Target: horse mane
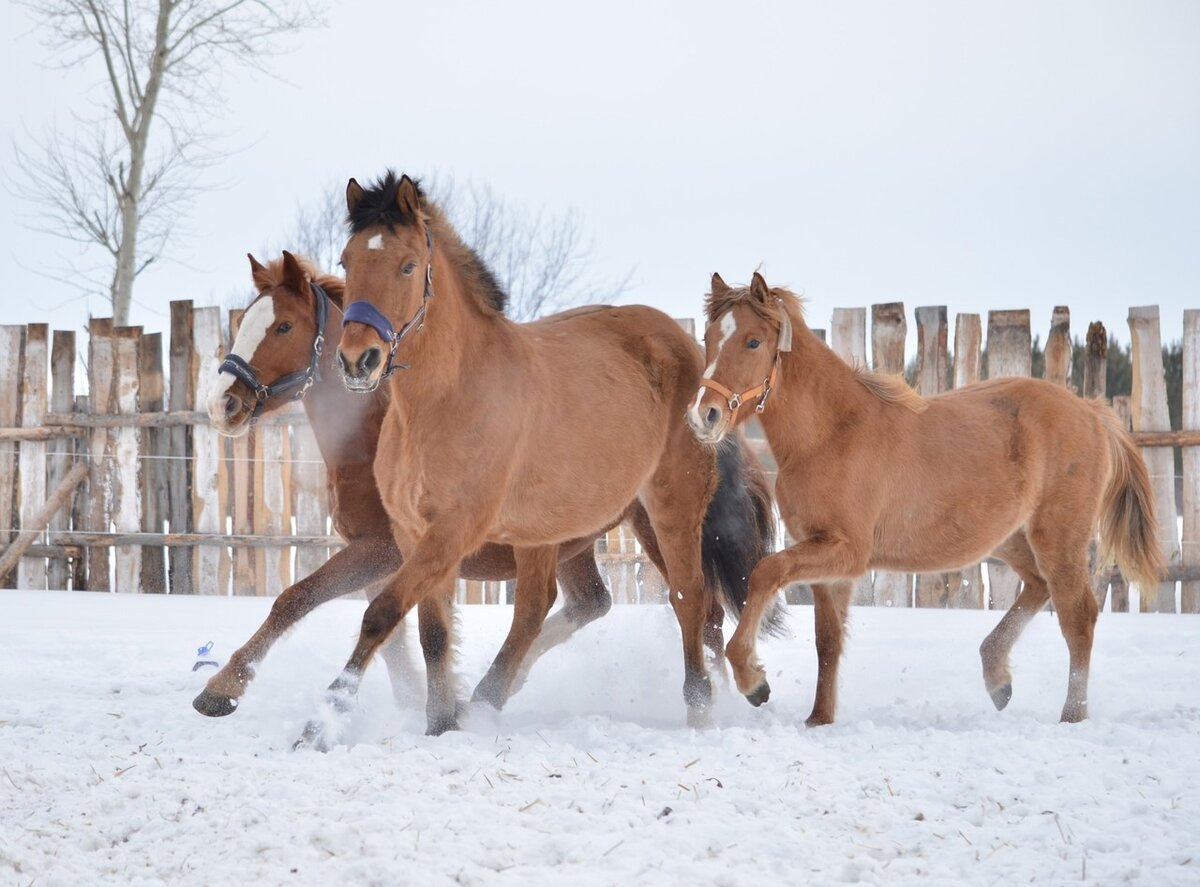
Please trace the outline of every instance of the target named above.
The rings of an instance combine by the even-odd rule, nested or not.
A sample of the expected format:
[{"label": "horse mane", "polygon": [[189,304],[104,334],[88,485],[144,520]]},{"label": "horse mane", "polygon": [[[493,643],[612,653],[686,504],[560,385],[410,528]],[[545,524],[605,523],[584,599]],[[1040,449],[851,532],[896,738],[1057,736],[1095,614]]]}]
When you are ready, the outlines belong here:
[{"label": "horse mane", "polygon": [[871,372],[861,367],[853,367],[857,381],[875,396],[885,403],[901,406],[915,413],[922,413],[929,407],[928,401],[906,383],[901,375],[888,375]]},{"label": "horse mane", "polygon": [[[504,314],[508,304],[508,296],[491,270],[475,250],[465,243],[451,224],[442,209],[428,197],[417,180],[413,179],[425,223],[431,225],[435,250],[441,250],[468,284],[466,288],[478,301],[480,306],[497,314]],[[388,169],[383,177],[366,187],[352,210],[347,213],[347,222],[353,235],[376,226],[384,226],[394,234],[397,227],[412,227],[417,220],[400,209],[397,198],[401,180],[392,169]]]},{"label": "horse mane", "polygon": [[[752,296],[750,287],[732,287],[717,293],[709,292],[704,306],[710,323],[737,304],[745,304],[762,318],[778,327],[782,325],[782,315],[786,312],[796,328],[807,329],[804,319],[804,300],[791,291],[781,287],[769,287],[770,300],[765,300]],[[874,373],[860,366],[850,366],[856,381],[882,402],[903,407],[915,413],[924,412],[928,407],[928,401],[908,385],[901,376]]]},{"label": "horse mane", "polygon": [[[341,277],[320,271],[311,259],[296,253],[295,257],[300,267],[307,277],[324,289],[331,301],[340,308],[344,308],[345,282]],[[263,289],[279,286],[285,284],[284,261],[281,257],[270,261],[256,275],[255,279]]]}]

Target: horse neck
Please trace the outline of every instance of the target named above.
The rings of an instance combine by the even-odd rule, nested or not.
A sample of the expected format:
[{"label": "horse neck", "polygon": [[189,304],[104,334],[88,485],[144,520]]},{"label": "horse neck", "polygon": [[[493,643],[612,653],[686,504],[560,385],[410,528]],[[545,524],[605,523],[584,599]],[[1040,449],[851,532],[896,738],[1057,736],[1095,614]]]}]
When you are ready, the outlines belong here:
[{"label": "horse neck", "polygon": [[761,415],[762,424],[775,456],[782,462],[793,456],[800,456],[821,447],[833,434],[845,416],[851,413],[861,413],[879,403],[856,379],[854,370],[848,366],[813,333],[792,319],[796,330],[792,350],[781,355],[778,381],[771,401]]},{"label": "horse neck", "polygon": [[302,403],[323,458],[330,469],[342,464],[356,464],[373,459],[383,415],[386,409],[386,395],[382,390],[369,395],[348,392],[336,363],[336,355],[342,331],[342,310],[331,301],[324,331],[324,347],[319,363],[320,376],[307,393]]},{"label": "horse neck", "polygon": [[488,347],[505,338],[516,325],[501,314],[487,314],[472,304],[473,296],[465,280],[448,261],[435,255],[434,273],[434,295],[429,299],[424,326],[407,337],[398,350],[395,360],[411,365],[411,370],[399,370],[392,378],[391,397],[399,403],[412,407],[428,401],[440,402],[448,393],[461,388],[464,376],[478,366],[479,357],[488,351]]}]

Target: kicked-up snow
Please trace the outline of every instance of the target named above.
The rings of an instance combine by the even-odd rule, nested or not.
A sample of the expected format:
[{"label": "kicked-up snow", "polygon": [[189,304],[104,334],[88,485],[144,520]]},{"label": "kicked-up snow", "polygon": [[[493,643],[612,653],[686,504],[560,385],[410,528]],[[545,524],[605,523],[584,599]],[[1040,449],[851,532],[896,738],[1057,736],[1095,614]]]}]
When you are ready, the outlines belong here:
[{"label": "kicked-up snow", "polygon": [[[983,687],[976,648],[999,614],[971,611],[855,610],[842,676],[838,725],[806,730],[815,674],[811,609],[791,608],[792,639],[761,644],[773,691],[769,704],[756,711],[719,678],[712,729],[685,729],[680,648],[674,619],[666,607],[620,607],[544,657],[503,712],[471,708],[460,732],[427,739],[420,702],[396,706],[381,662],[368,670],[341,746],[327,754],[289,749],[351,649],[364,603],[336,602],[319,609],[273,649],[235,715],[205,720],[189,704],[212,670],[191,671],[197,648],[212,639],[212,656],[223,659],[259,624],[270,600],[0,591],[0,885],[48,885],[613,884],[1148,884],[1200,884],[1200,621],[1196,617],[1101,614],[1090,691],[1091,720],[1074,726],[1056,723],[1066,689],[1066,650],[1052,614],[1038,615],[1013,653],[1014,697],[1007,710],[996,713]],[[507,631],[508,607],[462,607],[458,670],[466,699]]]}]

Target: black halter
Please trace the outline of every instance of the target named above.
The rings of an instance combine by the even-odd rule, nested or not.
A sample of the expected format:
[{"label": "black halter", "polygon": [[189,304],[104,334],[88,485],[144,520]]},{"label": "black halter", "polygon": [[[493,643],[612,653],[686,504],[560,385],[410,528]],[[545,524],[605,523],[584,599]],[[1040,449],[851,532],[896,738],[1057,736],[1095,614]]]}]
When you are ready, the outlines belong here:
[{"label": "black halter", "polygon": [[227,372],[254,390],[257,401],[251,416],[251,424],[257,421],[269,399],[295,391],[291,398],[293,401],[302,399],[313,384],[321,379],[319,364],[324,348],[324,327],[327,321],[329,297],[322,287],[314,281],[309,281],[309,285],[314,294],[316,303],[316,333],[311,351],[309,366],[304,369],[287,374],[268,385],[262,383],[253,369],[242,357],[232,353],[227,355],[218,369],[218,373]]},{"label": "black halter", "polygon": [[404,324],[399,331],[395,331],[389,318],[371,303],[364,301],[355,301],[346,306],[343,316],[343,328],[352,323],[360,323],[372,327],[389,346],[388,362],[380,379],[387,379],[397,370],[410,368],[410,364],[393,362],[398,347],[403,338],[411,332],[419,331],[423,326],[429,299],[433,297],[432,275],[433,243],[430,227],[426,224],[425,229],[428,253],[423,298],[420,306],[412,318]]}]

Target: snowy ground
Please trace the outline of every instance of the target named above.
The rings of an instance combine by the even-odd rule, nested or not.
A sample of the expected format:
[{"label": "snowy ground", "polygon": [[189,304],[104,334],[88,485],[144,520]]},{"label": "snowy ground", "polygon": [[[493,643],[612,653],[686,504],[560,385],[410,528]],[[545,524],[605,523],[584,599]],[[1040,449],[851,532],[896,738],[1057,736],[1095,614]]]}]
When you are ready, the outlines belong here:
[{"label": "snowy ground", "polygon": [[[346,746],[326,755],[288,749],[349,651],[363,604],[338,601],[315,614],[272,652],[236,715],[205,720],[189,704],[207,674],[190,672],[196,647],[211,638],[226,656],[264,615],[269,601],[0,591],[0,884],[551,884],[978,883],[1200,883],[1200,621],[1196,617],[1104,614],[1099,625],[1092,677],[1091,721],[1074,727],[1055,723],[1066,689],[1066,652],[1052,615],[1038,616],[1015,652],[1013,702],[996,713],[982,687],[976,648],[995,618],[986,612],[857,610],[845,664],[838,726],[805,730],[815,670],[810,609],[793,609],[794,638],[762,646],[775,694],[757,711],[720,682],[714,729],[685,729],[677,630],[666,607],[620,607],[543,660],[503,714],[474,710],[459,733],[426,739],[420,708],[396,709],[381,664],[369,671]],[[508,623],[508,608],[472,607],[462,611],[460,676],[471,683],[482,674]]]}]

